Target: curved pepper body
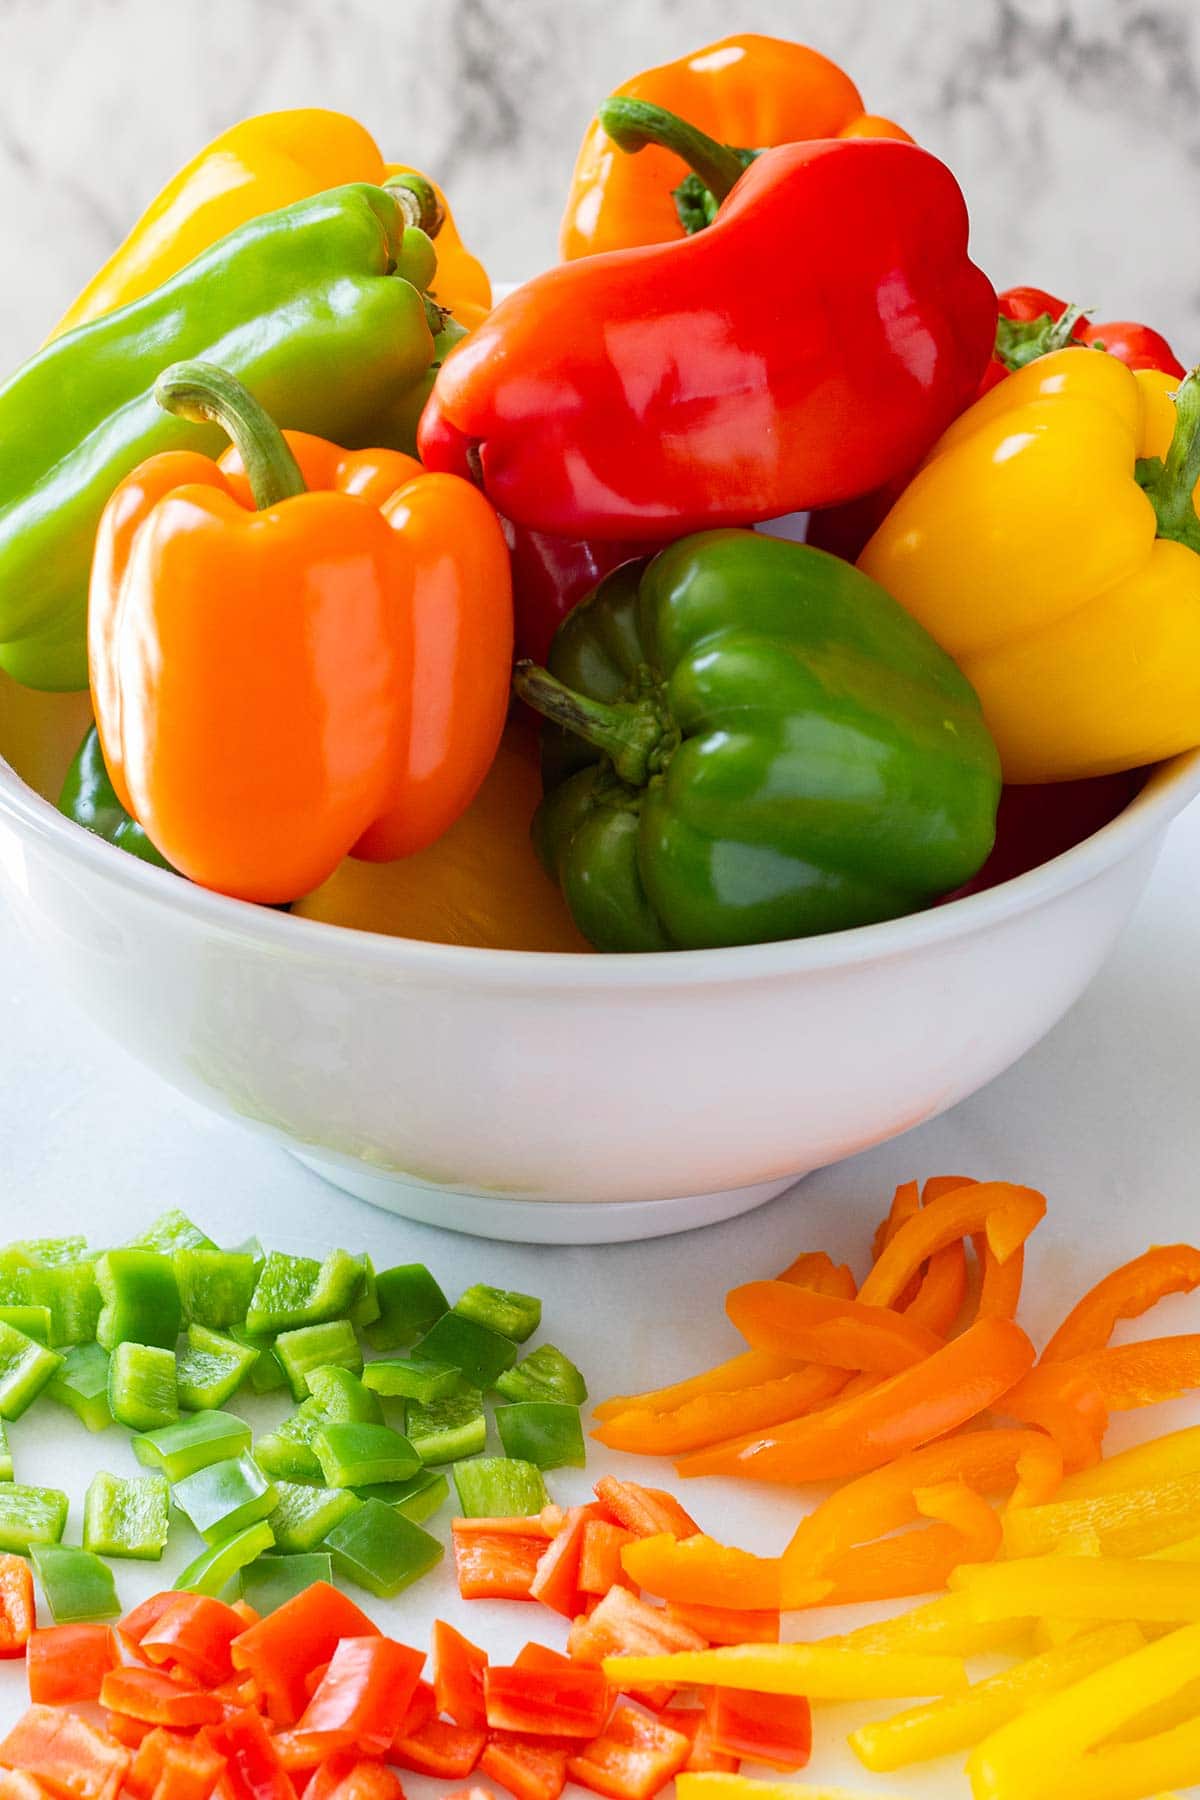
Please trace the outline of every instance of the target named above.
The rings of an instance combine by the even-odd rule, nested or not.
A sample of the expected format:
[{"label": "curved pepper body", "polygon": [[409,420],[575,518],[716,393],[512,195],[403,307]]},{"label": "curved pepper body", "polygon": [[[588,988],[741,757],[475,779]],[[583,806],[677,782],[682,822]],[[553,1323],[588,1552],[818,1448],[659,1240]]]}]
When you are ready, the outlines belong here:
[{"label": "curved pepper body", "polygon": [[387,398],[421,380],[435,353],[423,294],[395,270],[404,253],[405,220],[397,201],[382,188],[352,186],[324,192],[283,211],[253,220],[143,299],[48,346],[0,389],[0,437],[6,449],[0,479],[0,664],[27,686],[74,689],[86,685],[85,618],[88,571],[99,516],[117,484],[151,454],[165,450],[217,451],[223,439],[219,429],[173,417],[156,406],[151,389],[166,364],[177,358],[208,356],[239,376],[283,423],[353,444],[369,444]]},{"label": "curved pepper body", "polygon": [[[642,72],[617,90],[619,95],[650,101],[684,117],[722,143],[753,151],[795,141],[851,136],[886,136],[911,141],[900,126],[865,111],[860,93],[848,76],[832,62],[809,47],[758,34],[734,34],[677,61]],[[616,148],[598,121],[592,121],[580,148],[561,231],[561,253],[564,261],[599,252],[670,241],[686,235],[672,193],[688,174],[686,165],[666,148],[649,148],[633,163]]]},{"label": "curved pepper body", "polygon": [[1200,742],[1200,555],[1182,543],[1159,537],[1154,506],[1134,476],[1140,459],[1164,456],[1174,429],[1173,378],[1155,371],[1132,371],[1114,357],[1063,350],[1033,362],[990,391],[951,427],[865,547],[858,566],[890,591],[956,660],[979,695],[1009,782],[1051,782],[1105,774],[1150,763]]},{"label": "curved pepper body", "polygon": [[995,301],[989,282],[967,257],[967,213],[954,177],[937,159],[909,144],[878,140],[797,144],[765,152],[742,175],[711,227],[688,240],[560,265],[518,289],[446,360],[423,418],[418,442],[427,465],[477,476],[500,512],[520,524],[560,536],[662,541],[705,526],[745,523],[857,496],[912,465],[974,392],[993,346]]},{"label": "curved pepper body", "polygon": [[104,761],[98,734],[94,726],[87,733],[66,777],[58,802],[59,810],[85,828],[121,849],[159,867],[171,867],[120,801]]},{"label": "curved pepper body", "polygon": [[[559,682],[626,720],[640,737],[642,778],[619,776],[612,756],[559,732],[548,736],[543,758],[548,795],[535,823],[535,838],[584,934],[602,950],[644,950],[732,945],[829,931],[911,912],[949,888],[983,860],[991,843],[999,788],[997,760],[970,689],[935,645],[879,590],[834,557],[748,531],[701,534],[613,574],[566,622],[555,641],[549,667]],[[519,677],[518,692],[540,705]]]}]

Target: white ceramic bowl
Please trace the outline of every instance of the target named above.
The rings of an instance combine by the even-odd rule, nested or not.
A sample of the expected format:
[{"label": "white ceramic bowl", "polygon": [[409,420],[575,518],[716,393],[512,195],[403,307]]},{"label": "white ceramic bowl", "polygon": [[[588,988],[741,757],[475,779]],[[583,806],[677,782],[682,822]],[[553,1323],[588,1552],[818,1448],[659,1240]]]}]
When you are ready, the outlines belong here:
[{"label": "white ceramic bowl", "polygon": [[937,1115],[1005,1069],[1059,1020],[1103,962],[1150,874],[1169,822],[1200,789],[1200,752],[1164,765],[1117,818],[1066,854],[997,887],[909,918],[825,937],[721,951],[596,958],[447,947],[368,934],[264,910],[204,892],[110,847],[60,816],[35,788],[54,793],[83,722],[82,699],[49,701],[3,687],[0,701],[0,881],[14,919],[91,1018],[177,1089],[274,1137],[335,1183],[398,1213],[462,1230],[531,1241],[585,1242],[656,1235],[736,1214],[808,1173]]}]

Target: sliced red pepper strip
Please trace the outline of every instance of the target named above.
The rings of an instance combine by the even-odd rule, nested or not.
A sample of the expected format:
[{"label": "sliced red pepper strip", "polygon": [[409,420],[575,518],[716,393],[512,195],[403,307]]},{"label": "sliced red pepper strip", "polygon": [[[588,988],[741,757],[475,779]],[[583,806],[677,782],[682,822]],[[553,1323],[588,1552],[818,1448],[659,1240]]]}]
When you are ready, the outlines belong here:
[{"label": "sliced red pepper strip", "polygon": [[764,1643],[780,1641],[780,1614],[773,1610],[740,1610],[703,1604],[674,1603],[668,1603],[665,1610],[669,1619],[688,1628],[711,1644]]},{"label": "sliced red pepper strip", "polygon": [[296,1734],[330,1750],[355,1746],[367,1756],[378,1756],[388,1749],[401,1728],[424,1664],[424,1655],[387,1637],[376,1634],[368,1637],[343,1637],[336,1646],[325,1675],[296,1726]]},{"label": "sliced red pepper strip", "polygon": [[613,1519],[639,1537],[649,1537],[666,1531],[679,1539],[699,1533],[700,1528],[674,1496],[664,1491],[607,1476],[596,1483],[594,1491]]},{"label": "sliced red pepper strip", "polygon": [[1042,1362],[1059,1362],[1105,1349],[1119,1320],[1141,1317],[1167,1295],[1192,1292],[1200,1285],[1200,1250],[1186,1244],[1155,1247],[1109,1273],[1076,1303],[1043,1351]]},{"label": "sliced red pepper strip", "polygon": [[585,1529],[594,1516],[591,1508],[581,1507],[569,1510],[564,1528],[548,1545],[539,1560],[530,1584],[530,1596],[567,1619],[575,1617],[581,1609],[580,1567],[582,1558]]},{"label": "sliced red pepper strip", "polygon": [[702,1533],[681,1541],[663,1533],[653,1538],[634,1540],[622,1553],[623,1568],[637,1587],[670,1602],[694,1603],[752,1610],[774,1609],[779,1607],[782,1564],[781,1558],[765,1558],[718,1542]]},{"label": "sliced red pepper strip", "polygon": [[14,1769],[48,1785],[55,1792],[74,1796],[76,1800],[115,1800],[133,1760],[127,1748],[72,1713],[49,1707],[32,1705],[0,1742],[0,1767]]},{"label": "sliced red pepper strip", "polygon": [[102,1679],[113,1665],[109,1627],[102,1624],[83,1623],[55,1626],[33,1631],[26,1650],[26,1672],[31,1703],[64,1706],[82,1702],[99,1702]]},{"label": "sliced red pepper strip", "polygon": [[122,1713],[150,1724],[184,1728],[213,1724],[224,1718],[224,1707],[218,1698],[199,1689],[186,1687],[165,1672],[152,1669],[113,1669],[106,1674],[101,1684],[100,1703],[112,1712]]},{"label": "sliced red pepper strip", "polygon": [[1029,1188],[1005,1182],[972,1182],[938,1195],[896,1230],[858,1292],[860,1301],[877,1306],[893,1306],[924,1263],[945,1246],[982,1231],[998,1261],[1003,1263],[1023,1244],[1045,1215],[1045,1196]]},{"label": "sliced red pepper strip", "polygon": [[661,1718],[654,1718],[626,1704],[617,1707],[604,1733],[568,1761],[569,1778],[610,1800],[650,1800],[684,1767],[692,1746],[686,1734],[670,1728]]},{"label": "sliced red pepper strip", "polygon": [[725,1299],[728,1318],[753,1347],[792,1356],[797,1360],[852,1370],[891,1374],[908,1367],[939,1350],[944,1340],[920,1324],[886,1306],[869,1306],[857,1300],[838,1299],[787,1283],[760,1281],[732,1289]]},{"label": "sliced red pepper strip", "polygon": [[630,1585],[621,1563],[621,1552],[625,1546],[635,1541],[634,1535],[624,1527],[603,1520],[589,1519],[584,1526],[578,1577],[580,1593],[602,1595],[615,1585]]},{"label": "sliced red pepper strip", "polygon": [[532,1600],[531,1585],[549,1540],[544,1536],[523,1536],[514,1534],[461,1531],[456,1520],[451,1532],[460,1595],[466,1599],[495,1599]]},{"label": "sliced red pepper strip", "polygon": [[486,1731],[461,1727],[439,1719],[433,1719],[416,1734],[395,1740],[388,1753],[388,1760],[401,1767],[443,1779],[463,1779],[473,1772],[486,1745]]},{"label": "sliced red pepper strip", "polygon": [[1095,1387],[1104,1405],[1112,1411],[1132,1410],[1173,1400],[1200,1387],[1200,1334],[1179,1334],[1110,1347],[1047,1366],[1074,1374]]},{"label": "sliced red pepper strip", "polygon": [[736,1474],[764,1480],[795,1483],[854,1475],[879,1466],[957,1428],[999,1402],[1033,1365],[1034,1349],[1026,1335],[1010,1320],[982,1319],[921,1364],[882,1381],[866,1392],[775,1430],[773,1435],[753,1435],[689,1455],[676,1463],[680,1475]]},{"label": "sliced red pepper strip", "polygon": [[[487,1725],[483,1686],[483,1674],[488,1665],[487,1653],[468,1640],[445,1621],[436,1620],[432,1632],[431,1651],[433,1686],[437,1711],[450,1717],[456,1724],[477,1729]],[[402,1729],[395,1735],[405,1735]]]},{"label": "sliced red pepper strip", "polygon": [[219,1600],[192,1593],[180,1593],[141,1638],[141,1649],[153,1664],[174,1663],[206,1687],[215,1687],[234,1675],[229,1645],[247,1628],[239,1614]]},{"label": "sliced red pepper strip", "polygon": [[789,1772],[807,1766],[812,1752],[812,1719],[810,1703],[802,1697],[717,1688],[706,1694],[705,1707],[710,1738],[715,1749],[726,1754],[762,1763]]},{"label": "sliced red pepper strip", "polygon": [[257,1713],[243,1710],[227,1718],[218,1726],[208,1727],[203,1735],[209,1747],[225,1758],[227,1765],[220,1792],[222,1800],[297,1800],[295,1786],[282,1764],[266,1726]]},{"label": "sliced red pepper strip", "polygon": [[831,1401],[845,1388],[850,1378],[845,1371],[811,1365],[796,1369],[793,1364],[791,1371],[757,1386],[694,1398],[671,1411],[659,1413],[640,1408],[608,1418],[590,1434],[610,1447],[637,1454],[674,1455],[725,1441],[736,1434],[765,1429],[804,1415]]},{"label": "sliced red pepper strip", "polygon": [[36,1609],[32,1574],[29,1564],[19,1555],[6,1553],[0,1556],[0,1660],[17,1658],[23,1655],[36,1623]]},{"label": "sliced red pepper strip", "polygon": [[242,1633],[230,1646],[234,1668],[253,1676],[260,1688],[270,1717],[278,1726],[292,1727],[307,1705],[305,1679],[315,1667],[329,1662],[341,1638],[379,1636],[377,1627],[355,1604],[328,1583],[318,1582]]},{"label": "sliced red pepper strip", "polygon": [[1096,1380],[1084,1369],[1074,1364],[1042,1364],[1031,1371],[1004,1396],[1000,1411],[1021,1423],[1039,1427],[1052,1438],[1061,1453],[1064,1469],[1069,1473],[1095,1465],[1100,1459],[1109,1420],[1108,1408]]},{"label": "sliced red pepper strip", "polygon": [[542,1736],[590,1739],[601,1733],[611,1705],[607,1682],[598,1669],[573,1665],[564,1668],[502,1667],[490,1666],[483,1674],[488,1728]]},{"label": "sliced red pepper strip", "polygon": [[501,1785],[519,1800],[557,1800],[565,1785],[569,1748],[564,1745],[552,1745],[505,1733],[496,1733],[491,1736],[479,1760],[479,1770]]}]

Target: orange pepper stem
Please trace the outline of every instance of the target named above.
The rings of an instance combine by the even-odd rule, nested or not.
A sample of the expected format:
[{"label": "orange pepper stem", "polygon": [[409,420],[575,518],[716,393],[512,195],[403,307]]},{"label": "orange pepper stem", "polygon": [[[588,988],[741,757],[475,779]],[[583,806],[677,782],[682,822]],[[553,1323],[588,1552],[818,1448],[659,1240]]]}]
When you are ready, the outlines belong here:
[{"label": "orange pepper stem", "polygon": [[1200,526],[1192,496],[1200,477],[1200,368],[1192,368],[1172,396],[1176,414],[1173,436],[1165,458],[1141,458],[1136,465],[1136,479],[1153,505],[1158,523],[1158,537],[1178,542],[1200,553]]},{"label": "orange pepper stem", "polygon": [[196,423],[216,423],[226,432],[241,456],[257,510],[263,510],[307,491],[302,472],[282,433],[261,404],[235,376],[217,366],[200,361],[186,361],[171,365],[155,380],[154,399],[165,411]]},{"label": "orange pepper stem", "polygon": [[577,735],[608,755],[618,776],[632,787],[644,787],[650,776],[661,768],[678,738],[647,685],[641,698],[612,704],[600,702],[566,686],[546,670],[525,659],[517,662],[513,678],[514,693],[544,717]]},{"label": "orange pepper stem", "polygon": [[719,204],[730,192],[743,172],[743,163],[736,153],[668,110],[652,103],[617,94],[607,100],[598,108],[597,117],[605,132],[621,150],[633,154],[650,145],[658,145],[678,155],[701,179]]},{"label": "orange pepper stem", "polygon": [[445,209],[433,185],[427,178],[414,170],[388,178],[382,185],[386,191],[394,195],[405,214],[407,225],[423,230],[431,239],[436,237],[445,220]]}]

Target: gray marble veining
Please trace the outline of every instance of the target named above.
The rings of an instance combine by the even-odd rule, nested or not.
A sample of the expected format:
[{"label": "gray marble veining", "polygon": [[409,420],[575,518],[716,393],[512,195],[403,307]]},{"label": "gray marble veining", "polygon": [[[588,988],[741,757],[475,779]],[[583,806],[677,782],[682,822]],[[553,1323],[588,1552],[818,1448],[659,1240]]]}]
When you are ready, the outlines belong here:
[{"label": "gray marble veining", "polygon": [[0,371],[26,355],[170,173],[216,132],[247,112],[318,103],[358,114],[390,154],[425,167],[447,185],[467,238],[499,279],[523,277],[554,258],[557,225],[577,143],[594,104],[632,71],[743,28],[811,41],[850,70],[871,108],[893,114],[955,168],[971,206],[974,252],[999,285],[1030,281],[1097,307],[1097,317],[1144,316],[1172,334],[1185,361],[1200,352],[1200,269],[1192,223],[1200,216],[1200,10],[1192,0],[750,0],[738,7],[725,0],[0,0]]}]

